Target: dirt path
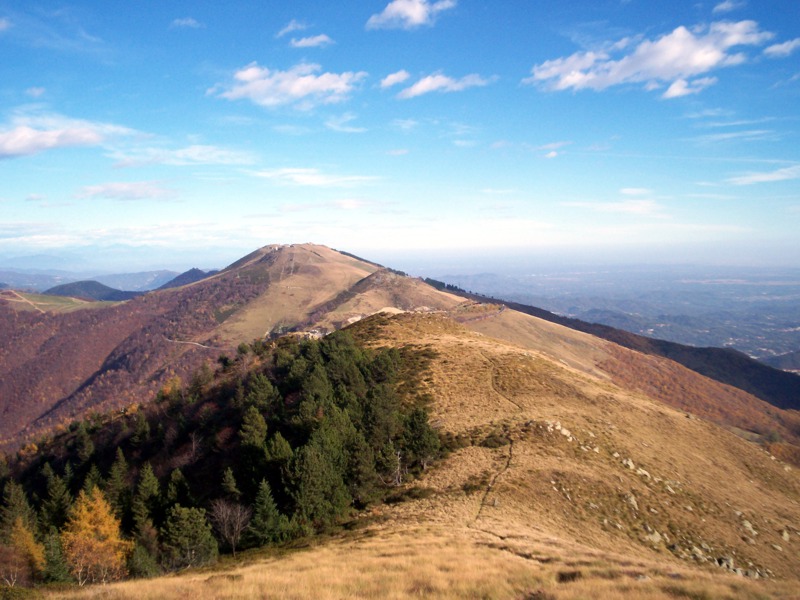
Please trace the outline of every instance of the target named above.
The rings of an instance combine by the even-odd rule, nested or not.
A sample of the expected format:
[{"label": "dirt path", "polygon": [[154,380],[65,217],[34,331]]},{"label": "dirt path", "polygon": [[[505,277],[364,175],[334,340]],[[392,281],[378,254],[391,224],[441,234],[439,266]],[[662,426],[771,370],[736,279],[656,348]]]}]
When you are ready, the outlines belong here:
[{"label": "dirt path", "polygon": [[208,346],[195,342],[189,341],[185,341],[173,340],[168,338],[164,338],[169,342],[178,344],[182,344],[191,345],[206,349],[218,350],[222,350],[224,348],[220,348]]},{"label": "dirt path", "polygon": [[503,399],[516,407],[519,411],[523,411],[523,407],[517,402],[502,392],[497,386],[496,382],[498,378],[499,370],[497,363],[483,352],[481,352],[481,356],[490,364],[492,368],[490,374],[490,385],[492,390]]},{"label": "dirt path", "polygon": [[30,300],[24,297],[14,290],[10,290],[9,293],[16,297],[16,299],[8,298],[9,301],[16,302],[20,302],[25,303],[29,305],[35,310],[44,315],[47,312],[40,308]]},{"label": "dirt path", "polygon": [[485,491],[479,508],[473,522],[473,526],[478,522],[484,509],[488,503],[488,499],[498,479],[508,471],[511,465],[513,458],[513,454],[514,442],[509,437],[508,454],[505,464],[494,476],[489,483]]}]

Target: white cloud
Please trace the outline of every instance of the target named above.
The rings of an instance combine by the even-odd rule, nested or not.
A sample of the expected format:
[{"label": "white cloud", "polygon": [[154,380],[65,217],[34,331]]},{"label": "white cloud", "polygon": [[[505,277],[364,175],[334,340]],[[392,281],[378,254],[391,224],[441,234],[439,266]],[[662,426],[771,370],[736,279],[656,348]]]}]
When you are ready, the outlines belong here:
[{"label": "white cloud", "polygon": [[715,5],[712,11],[715,14],[725,13],[733,11],[742,8],[747,4],[743,1],[731,0],[725,0]]},{"label": "white cloud", "polygon": [[645,188],[620,188],[620,193],[626,196],[633,196],[652,195],[652,190]]},{"label": "white cloud", "polygon": [[768,56],[774,58],[785,57],[791,54],[800,47],[800,38],[796,38],[786,42],[769,46],[763,52]]},{"label": "white cloud", "polygon": [[779,139],[779,135],[774,130],[756,129],[729,132],[703,135],[692,138],[697,142],[702,144],[717,143],[721,143],[735,141],[754,141],[775,140]]},{"label": "white cloud", "polygon": [[401,70],[388,75],[381,80],[380,85],[381,89],[385,89],[404,82],[411,76],[406,70]]},{"label": "white cloud", "polygon": [[177,18],[172,21],[170,27],[173,28],[186,28],[195,29],[204,28],[205,26],[192,17],[187,17],[183,18]]},{"label": "white cloud", "polygon": [[31,87],[26,90],[26,94],[34,98],[38,98],[45,94],[46,90],[44,87]]},{"label": "white cloud", "polygon": [[457,3],[456,0],[440,0],[433,2],[426,0],[392,0],[381,13],[372,15],[366,23],[366,29],[393,28],[411,29],[424,25],[432,25],[439,13],[455,7]]},{"label": "white cloud", "polygon": [[335,207],[345,210],[355,210],[367,207],[371,204],[365,200],[353,199],[348,198],[334,201],[333,204]]},{"label": "white cloud", "polygon": [[307,29],[307,25],[294,19],[292,19],[289,23],[276,34],[275,38],[280,38],[286,35],[295,31],[301,31]]},{"label": "white cloud", "polygon": [[409,131],[415,128],[419,125],[419,121],[410,118],[408,119],[396,119],[392,121],[392,125],[399,129],[405,131]]},{"label": "white cloud", "polygon": [[328,35],[324,34],[296,39],[292,38],[290,42],[291,47],[296,48],[302,48],[321,47],[335,43]]},{"label": "white cloud", "polygon": [[253,156],[247,153],[230,150],[210,145],[192,145],[174,150],[159,148],[148,148],[140,149],[129,152],[115,152],[111,156],[118,160],[117,167],[128,167],[152,164],[160,164],[176,166],[183,166],[203,164],[208,165],[243,165],[252,164],[256,161]]},{"label": "white cloud", "polygon": [[699,93],[704,89],[714,84],[719,80],[715,77],[708,77],[704,78],[699,78],[689,82],[684,79],[678,79],[672,83],[662,96],[663,98],[668,99]]},{"label": "white cloud", "polygon": [[403,156],[408,154],[410,150],[406,149],[392,149],[387,152],[388,155],[393,156]]},{"label": "white cloud", "polygon": [[326,127],[335,131],[345,133],[362,133],[368,130],[362,127],[356,127],[348,124],[357,118],[355,114],[351,113],[346,113],[337,117],[332,117],[325,122]]},{"label": "white cloud", "polygon": [[247,99],[258,105],[266,107],[275,107],[283,105],[292,105],[300,109],[309,109],[318,104],[327,104],[340,102],[346,100],[357,84],[367,76],[366,72],[349,72],[339,73],[321,72],[321,67],[316,64],[301,63],[285,71],[267,69],[254,62],[234,73],[234,82],[220,93],[220,85],[207,91],[230,100]]},{"label": "white cloud", "polygon": [[569,145],[573,143],[570,141],[556,141],[558,142],[553,142],[541,145],[536,147],[535,150],[556,150]]},{"label": "white cloud", "polygon": [[621,54],[620,44],[610,45],[600,50],[578,52],[570,56],[546,61],[533,67],[531,77],[524,79],[523,83],[544,85],[551,90],[573,90],[592,89],[597,91],[625,83],[643,83],[648,90],[658,89],[664,83],[670,84],[663,97],[672,98],[698,92],[717,80],[710,77],[695,79],[716,69],[741,64],[747,60],[746,54],[731,51],[735,47],[761,45],[773,37],[773,33],[760,30],[756,22],[747,20],[738,22],[714,22],[709,27],[699,26],[690,29],[682,26],[654,40],[644,39],[627,52]]},{"label": "white cloud", "polygon": [[279,183],[304,186],[319,187],[346,187],[360,184],[375,180],[377,178],[370,176],[347,176],[326,174],[321,172],[315,168],[282,168],[280,169],[261,171],[255,172],[254,175],[273,180]]},{"label": "white cloud", "polygon": [[800,165],[794,165],[792,166],[783,168],[768,172],[759,172],[731,178],[726,182],[736,185],[749,185],[759,183],[764,183],[800,179]]},{"label": "white cloud", "polygon": [[0,18],[0,32],[7,30],[11,27],[11,21],[7,18]]},{"label": "white cloud", "polygon": [[511,188],[485,188],[480,191],[484,194],[491,195],[507,195],[517,193],[518,190]]},{"label": "white cloud", "polygon": [[164,199],[172,198],[176,195],[174,191],[161,186],[158,182],[150,181],[143,182],[113,182],[89,186],[85,186],[77,195],[77,197],[87,199],[100,198],[118,200],[127,200]]},{"label": "white cloud", "polygon": [[35,154],[50,149],[72,146],[88,146],[100,144],[104,138],[100,133],[90,128],[75,128],[48,130],[39,130],[26,126],[19,126],[9,130],[0,132],[0,158]]},{"label": "white cloud", "polygon": [[424,77],[411,86],[401,91],[397,97],[403,99],[409,99],[435,91],[442,92],[455,92],[462,91],[471,87],[478,87],[487,85],[490,81],[476,74],[471,74],[458,79],[454,79],[440,73],[435,74]]},{"label": "white cloud", "polygon": [[556,150],[552,150],[550,151],[544,155],[544,158],[551,159],[556,158],[559,154]]},{"label": "white cloud", "polygon": [[596,212],[605,213],[626,214],[644,216],[660,216],[663,212],[663,206],[653,200],[645,199],[631,199],[614,202],[563,202],[564,206],[583,208]]},{"label": "white cloud", "polygon": [[73,119],[59,115],[35,114],[20,113],[13,118],[10,127],[0,131],[0,159],[35,154],[52,149],[75,146],[92,146],[101,144],[112,136],[133,134],[132,130],[111,124]]}]

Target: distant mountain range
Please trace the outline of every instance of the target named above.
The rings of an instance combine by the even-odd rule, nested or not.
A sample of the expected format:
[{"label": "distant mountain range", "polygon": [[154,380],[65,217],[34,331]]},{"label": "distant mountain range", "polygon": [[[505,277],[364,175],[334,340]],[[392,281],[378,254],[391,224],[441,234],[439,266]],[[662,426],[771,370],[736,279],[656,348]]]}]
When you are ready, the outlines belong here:
[{"label": "distant mountain range", "polygon": [[161,290],[179,287],[200,281],[212,275],[217,272],[216,270],[204,271],[197,268],[193,268],[176,276],[155,289],[159,289]]},{"label": "distant mountain range", "polygon": [[776,368],[788,371],[800,372],[800,350],[782,355],[765,359],[766,363]]},{"label": "distant mountain range", "polygon": [[56,286],[43,292],[46,295],[61,296],[100,301],[122,301],[129,300],[144,293],[138,292],[123,291],[112,288],[96,281],[79,281]]}]

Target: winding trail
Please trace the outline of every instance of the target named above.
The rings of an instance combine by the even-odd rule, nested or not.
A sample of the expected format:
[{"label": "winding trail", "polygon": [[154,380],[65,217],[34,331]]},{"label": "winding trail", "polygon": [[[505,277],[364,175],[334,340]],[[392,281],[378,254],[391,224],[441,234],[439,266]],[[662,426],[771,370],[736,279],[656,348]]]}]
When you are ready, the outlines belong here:
[{"label": "winding trail", "polygon": [[483,352],[480,352],[481,355],[492,367],[490,374],[490,385],[492,390],[503,399],[516,407],[519,411],[523,411],[523,407],[517,402],[501,391],[495,383],[499,373],[499,367],[495,361]]},{"label": "winding trail", "polygon": [[173,343],[180,344],[192,345],[206,349],[219,350],[223,350],[223,348],[213,347],[190,341],[184,341],[174,340],[165,337],[166,341]]},{"label": "winding trail", "polygon": [[35,310],[42,314],[46,314],[46,312],[37,306],[37,305],[14,290],[10,290],[10,293],[14,295],[19,300],[15,300],[28,304]]},{"label": "winding trail", "polygon": [[474,526],[480,518],[484,509],[488,503],[488,498],[492,491],[498,479],[508,471],[511,465],[513,458],[513,452],[514,444],[513,440],[509,439],[509,449],[507,459],[505,465],[497,472],[489,483],[485,491],[481,501],[480,506],[474,519],[472,525]]}]

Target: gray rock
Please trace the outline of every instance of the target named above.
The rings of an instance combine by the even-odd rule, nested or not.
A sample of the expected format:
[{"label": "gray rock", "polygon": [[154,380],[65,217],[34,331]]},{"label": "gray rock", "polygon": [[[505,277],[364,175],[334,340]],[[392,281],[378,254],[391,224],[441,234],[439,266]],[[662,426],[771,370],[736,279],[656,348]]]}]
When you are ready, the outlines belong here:
[{"label": "gray rock", "polygon": [[742,527],[749,533],[754,537],[758,535],[758,533],[754,528],[752,524],[749,520],[745,519],[742,522]]},{"label": "gray rock", "polygon": [[662,537],[659,533],[658,531],[654,531],[654,532],[644,537],[654,545],[658,545],[662,543]]}]

